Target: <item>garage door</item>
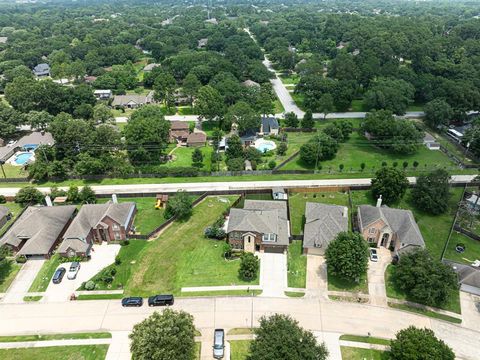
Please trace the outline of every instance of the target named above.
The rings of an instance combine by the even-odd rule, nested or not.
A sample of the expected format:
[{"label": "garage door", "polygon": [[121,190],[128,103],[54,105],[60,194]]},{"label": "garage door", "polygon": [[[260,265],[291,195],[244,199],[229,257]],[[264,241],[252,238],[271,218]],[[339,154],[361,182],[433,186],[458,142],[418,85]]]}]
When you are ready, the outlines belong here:
[{"label": "garage door", "polygon": [[320,248],[308,248],[308,255],[324,255],[324,249]]},{"label": "garage door", "polygon": [[264,249],[265,252],[268,253],[283,253],[284,251],[284,247],[280,246],[281,247],[275,246],[265,246]]}]

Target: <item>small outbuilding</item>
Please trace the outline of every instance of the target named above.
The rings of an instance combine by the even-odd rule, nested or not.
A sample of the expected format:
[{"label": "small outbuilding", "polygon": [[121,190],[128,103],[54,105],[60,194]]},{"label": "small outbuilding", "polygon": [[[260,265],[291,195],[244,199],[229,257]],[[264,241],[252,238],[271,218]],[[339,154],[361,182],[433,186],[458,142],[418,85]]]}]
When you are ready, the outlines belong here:
[{"label": "small outbuilding", "polygon": [[274,200],[287,200],[287,194],[284,188],[280,187],[276,187],[272,188],[272,196]]},{"label": "small outbuilding", "polygon": [[207,137],[205,133],[201,132],[193,132],[195,133],[190,133],[187,138],[187,146],[190,147],[200,147],[205,145],[206,143]]}]

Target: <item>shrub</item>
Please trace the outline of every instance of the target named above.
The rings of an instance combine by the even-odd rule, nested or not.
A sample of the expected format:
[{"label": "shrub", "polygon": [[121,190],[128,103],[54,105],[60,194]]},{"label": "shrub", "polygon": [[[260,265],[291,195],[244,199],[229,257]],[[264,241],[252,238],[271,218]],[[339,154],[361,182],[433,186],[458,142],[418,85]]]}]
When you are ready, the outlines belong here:
[{"label": "shrub", "polygon": [[275,160],[270,160],[272,161],[269,161],[268,165],[269,169],[273,170],[276,166],[277,165]]},{"label": "shrub", "polygon": [[339,167],[340,172],[342,172],[344,168],[344,164],[340,164]]},{"label": "shrub", "polygon": [[94,290],[96,286],[95,282],[94,282],[90,280],[91,281],[86,282],[85,287],[85,289],[89,291]]},{"label": "shrub", "polygon": [[6,199],[5,196],[1,195],[0,196],[0,204],[2,204],[6,203]]},{"label": "shrub", "polygon": [[244,253],[241,257],[241,262],[239,270],[239,275],[243,280],[250,281],[256,278],[259,268],[259,259],[254,254],[250,253]]},{"label": "shrub", "polygon": [[361,163],[360,166],[360,167],[363,172],[366,166],[366,164],[365,163]]},{"label": "shrub", "polygon": [[404,161],[402,165],[405,170],[408,166],[409,165],[407,161]]},{"label": "shrub", "polygon": [[278,147],[277,149],[277,153],[280,157],[281,156],[285,155],[288,148],[287,143],[285,142],[281,142]]},{"label": "shrub", "polygon": [[19,190],[15,197],[15,202],[18,203],[22,204],[23,206],[27,205],[31,205],[38,204],[43,202],[43,194],[36,188],[32,186],[28,186]]},{"label": "shrub", "polygon": [[128,243],[130,243],[128,239],[126,240],[125,240],[119,244],[122,246],[126,246],[130,244]]},{"label": "shrub", "polygon": [[414,161],[413,163],[413,167],[416,168],[418,167],[419,163],[418,161]]},{"label": "shrub", "polygon": [[225,231],[220,227],[212,226],[210,226],[205,229],[204,233],[207,238],[216,239],[224,239],[226,235]]},{"label": "shrub", "polygon": [[120,256],[118,254],[115,258],[115,265],[120,265],[122,261],[121,260]]},{"label": "shrub", "polygon": [[16,262],[21,264],[26,263],[27,259],[24,255],[21,255],[16,257]]}]

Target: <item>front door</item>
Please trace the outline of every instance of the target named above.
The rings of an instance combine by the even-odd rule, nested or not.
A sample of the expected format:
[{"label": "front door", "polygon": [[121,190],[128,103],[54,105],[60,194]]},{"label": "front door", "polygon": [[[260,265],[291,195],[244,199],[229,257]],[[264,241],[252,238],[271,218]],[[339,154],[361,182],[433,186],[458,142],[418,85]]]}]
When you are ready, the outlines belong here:
[{"label": "front door", "polygon": [[255,249],[255,238],[253,234],[248,234],[244,236],[244,251],[247,252],[254,253]]},{"label": "front door", "polygon": [[381,246],[386,247],[388,245],[389,235],[390,234],[387,233],[383,234],[381,242]]}]

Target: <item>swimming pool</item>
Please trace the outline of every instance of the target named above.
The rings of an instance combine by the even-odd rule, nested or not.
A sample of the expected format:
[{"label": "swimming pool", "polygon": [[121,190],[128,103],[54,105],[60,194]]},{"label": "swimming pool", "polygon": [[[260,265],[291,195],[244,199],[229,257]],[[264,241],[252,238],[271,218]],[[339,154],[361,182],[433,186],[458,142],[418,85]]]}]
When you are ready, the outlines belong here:
[{"label": "swimming pool", "polygon": [[33,151],[37,149],[38,148],[38,144],[26,144],[23,146],[23,150],[26,151]]},{"label": "swimming pool", "polygon": [[20,165],[25,165],[31,158],[34,154],[30,152],[20,152],[15,155],[15,161],[14,159],[15,164]]},{"label": "swimming pool", "polygon": [[255,141],[254,146],[255,148],[263,153],[269,151],[273,150],[277,147],[275,143],[275,142],[269,140],[259,139]]}]

